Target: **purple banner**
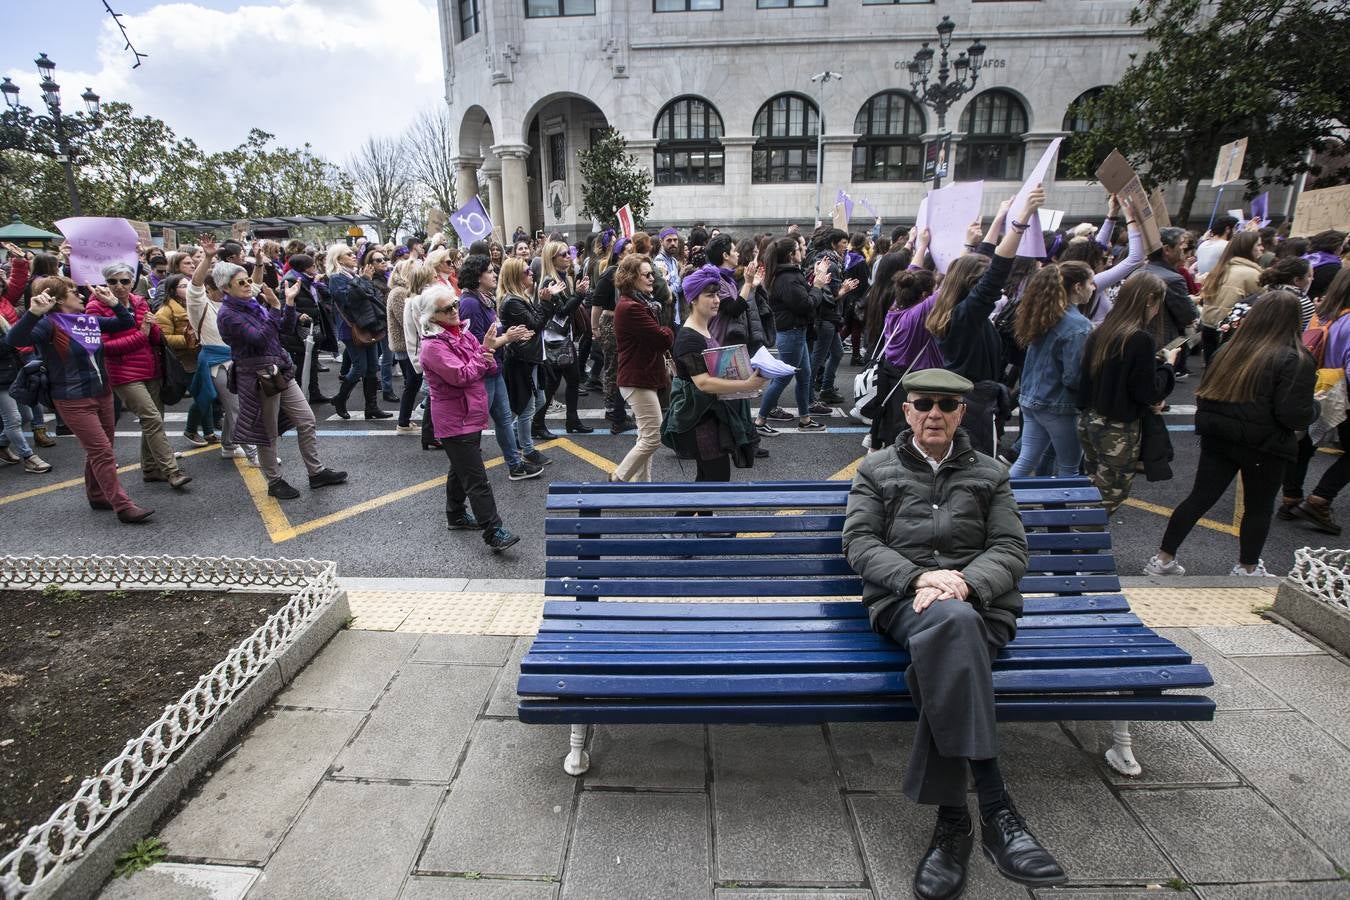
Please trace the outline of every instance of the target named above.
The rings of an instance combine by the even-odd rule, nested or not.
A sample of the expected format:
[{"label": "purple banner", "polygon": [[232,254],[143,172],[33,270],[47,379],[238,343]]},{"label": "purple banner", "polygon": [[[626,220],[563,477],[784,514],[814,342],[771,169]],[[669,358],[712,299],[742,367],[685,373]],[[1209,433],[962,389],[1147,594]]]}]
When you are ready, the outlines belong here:
[{"label": "purple banner", "polygon": [[853,200],[843,188],[838,190],[836,202],[844,205],[845,218],[851,221],[855,204]]},{"label": "purple banner", "polygon": [[480,240],[487,240],[491,235],[493,226],[479,197],[475,195],[459,209],[450,213],[450,222],[462,241],[466,246]]},{"label": "purple banner", "polygon": [[1251,214],[1251,218],[1257,220],[1260,226],[1265,228],[1269,223],[1268,213],[1269,197],[1269,192],[1264,192],[1252,200],[1250,206]]},{"label": "purple banner", "polygon": [[66,238],[71,247],[71,276],[78,285],[100,285],[105,283],[102,273],[103,267],[114,262],[127,263],[135,271],[139,262],[137,246],[139,238],[135,229],[125,218],[73,217],[55,222],[56,226]]},{"label": "purple banner", "polygon": [[102,341],[99,317],[88,314],[51,313],[47,313],[47,318],[53,321],[55,327],[68,335],[72,341],[79,344],[92,356],[100,349]]}]

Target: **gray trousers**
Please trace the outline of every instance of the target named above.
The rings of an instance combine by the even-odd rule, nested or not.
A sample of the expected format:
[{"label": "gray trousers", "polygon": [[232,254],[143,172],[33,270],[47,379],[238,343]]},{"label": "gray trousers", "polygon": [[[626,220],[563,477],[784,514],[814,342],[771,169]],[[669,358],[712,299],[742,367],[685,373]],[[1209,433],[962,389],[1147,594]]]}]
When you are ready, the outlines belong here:
[{"label": "gray trousers", "polygon": [[234,426],[238,413],[238,396],[228,390],[227,384],[228,370],[228,365],[221,365],[216,367],[216,373],[212,376],[223,411],[223,425],[221,433],[221,447],[225,450],[234,450],[235,446],[233,438]]},{"label": "gray trousers", "polygon": [[912,658],[905,678],[920,717],[902,787],[907,796],[921,804],[965,806],[968,781],[968,760],[993,759],[998,753],[991,661],[1010,638],[1001,628],[992,628],[972,604],[954,599],[936,601],[921,613],[914,613],[911,596],[903,598],[883,625],[884,615],[878,619],[878,629],[907,650]]},{"label": "gray trousers", "polygon": [[315,418],[303,392],[296,381],[291,380],[284,391],[271,397],[262,396],[262,414],[266,432],[270,440],[268,446],[258,445],[262,470],[269,483],[281,478],[281,473],[276,451],[278,414],[282,408],[296,431],[301,456],[309,476],[314,475],[323,468],[317,453]]}]

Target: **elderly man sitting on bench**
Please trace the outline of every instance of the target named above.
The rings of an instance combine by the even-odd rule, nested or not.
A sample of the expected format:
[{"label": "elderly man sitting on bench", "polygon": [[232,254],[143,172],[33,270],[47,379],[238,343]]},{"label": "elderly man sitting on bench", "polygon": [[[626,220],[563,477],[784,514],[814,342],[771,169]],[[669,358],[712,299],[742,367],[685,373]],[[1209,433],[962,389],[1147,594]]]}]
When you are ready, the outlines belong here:
[{"label": "elderly man sitting on bench", "polygon": [[996,460],[975,451],[960,426],[971,381],[944,369],[930,369],[906,374],[900,385],[908,394],[903,408],[909,427],[892,446],[865,457],[851,486],[842,541],[848,562],[864,581],[864,596],[873,629],[899,643],[911,656],[905,679],[920,717],[903,787],[914,801],[938,806],[938,819],[930,847],[915,870],[914,895],[927,900],[957,897],[964,888],[974,829],[966,803],[967,770],[972,771],[979,798],[983,850],[1005,878],[1036,887],[1063,883],[1067,878],[1054,857],[1037,842],[1009,798],[998,766],[992,660],[1013,637],[1022,606],[1018,584],[1027,567],[1027,542],[1006,471]]}]

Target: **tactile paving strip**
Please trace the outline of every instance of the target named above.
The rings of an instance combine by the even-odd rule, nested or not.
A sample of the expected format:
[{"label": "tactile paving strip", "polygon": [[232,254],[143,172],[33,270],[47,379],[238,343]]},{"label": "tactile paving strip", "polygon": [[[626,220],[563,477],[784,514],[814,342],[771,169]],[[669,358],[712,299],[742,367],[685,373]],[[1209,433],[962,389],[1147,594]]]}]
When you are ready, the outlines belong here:
[{"label": "tactile paving strip", "polygon": [[[351,628],[370,630],[478,635],[527,635],[536,633],[545,598],[541,594],[380,590],[349,590],[349,601],[354,619]],[[1134,612],[1150,627],[1186,627],[1266,624],[1255,610],[1273,603],[1273,591],[1262,588],[1159,588],[1128,588],[1124,592]],[[731,598],[680,598],[685,602],[764,602],[753,598],[735,597]],[[662,598],[631,598],[655,603]]]},{"label": "tactile paving strip", "polygon": [[1261,588],[1128,588],[1123,591],[1132,609],[1146,625],[1153,628],[1243,625],[1259,625],[1267,623],[1254,610],[1271,606],[1274,599],[1274,593]]}]

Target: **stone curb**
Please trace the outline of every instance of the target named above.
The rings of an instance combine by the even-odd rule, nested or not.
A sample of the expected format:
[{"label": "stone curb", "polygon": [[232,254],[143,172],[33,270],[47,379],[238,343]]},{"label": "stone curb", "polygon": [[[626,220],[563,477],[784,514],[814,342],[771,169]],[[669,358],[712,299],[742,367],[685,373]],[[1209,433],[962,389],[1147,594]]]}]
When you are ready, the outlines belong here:
[{"label": "stone curb", "polygon": [[1273,608],[1274,618],[1286,620],[1344,655],[1350,656],[1350,613],[1306,593],[1295,585],[1286,582],[1281,584]]},{"label": "stone curb", "polygon": [[299,633],[293,641],[237,695],[231,704],[185,747],[176,758],[133,800],[113,818],[76,861],[70,863],[65,874],[29,895],[36,900],[58,897],[82,900],[95,897],[112,874],[117,858],[148,832],[202,771],[216,759],[219,754],[298,673],[343,626],[351,614],[346,589],[339,587],[327,609]]}]

